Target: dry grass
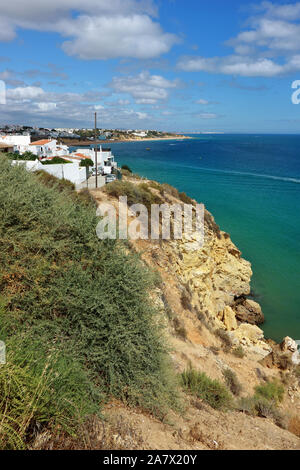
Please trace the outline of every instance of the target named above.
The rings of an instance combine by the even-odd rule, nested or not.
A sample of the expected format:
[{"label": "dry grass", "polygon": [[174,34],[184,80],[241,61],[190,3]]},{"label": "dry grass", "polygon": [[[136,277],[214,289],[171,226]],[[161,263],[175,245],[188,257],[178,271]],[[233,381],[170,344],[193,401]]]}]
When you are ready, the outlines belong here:
[{"label": "dry grass", "polygon": [[300,417],[298,416],[293,416],[290,420],[289,422],[288,429],[291,433],[295,434],[296,436],[300,438]]},{"label": "dry grass", "polygon": [[81,427],[77,437],[73,437],[64,433],[59,433],[54,434],[48,430],[38,435],[31,447],[32,450],[141,450],[145,448],[145,444],[142,437],[133,426],[129,423],[120,415],[115,422],[110,423],[93,416],[88,419]]}]

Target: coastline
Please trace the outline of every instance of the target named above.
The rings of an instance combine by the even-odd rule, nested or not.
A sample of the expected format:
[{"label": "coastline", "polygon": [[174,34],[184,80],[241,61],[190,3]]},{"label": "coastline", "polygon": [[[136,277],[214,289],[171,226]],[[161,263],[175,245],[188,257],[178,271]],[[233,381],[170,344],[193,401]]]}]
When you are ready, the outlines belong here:
[{"label": "coastline", "polygon": [[[155,141],[159,141],[178,140],[184,140],[193,139],[193,137],[182,135],[184,136],[174,136],[158,138],[146,138],[134,139],[122,140],[118,141],[119,142],[140,142]],[[113,142],[117,142],[117,141],[110,141]]]},{"label": "coastline", "polygon": [[[231,235],[218,226],[212,213],[205,209],[205,227],[206,233],[205,244],[196,253],[192,240],[197,242],[197,238],[184,238],[159,247],[153,247],[151,240],[137,241],[134,245],[136,251],[142,251],[146,253],[155,251],[155,256],[145,257],[146,263],[159,271],[163,277],[167,271],[166,286],[173,277],[180,286],[180,293],[185,292],[189,303],[183,308],[187,311],[196,313],[195,321],[200,321],[210,333],[214,335],[221,331],[220,338],[226,336],[232,348],[240,348],[255,361],[260,361],[261,364],[270,369],[278,368],[284,370],[289,367],[283,364],[285,356],[289,357],[288,363],[296,367],[300,362],[296,341],[285,332],[280,340],[268,337],[264,331],[265,317],[261,304],[253,299],[251,292],[251,283],[253,275],[253,268],[252,263],[243,257],[240,250],[231,239]],[[176,187],[168,185],[160,195],[169,203],[182,203],[181,194]],[[163,185],[154,179],[144,178],[142,184],[148,186],[150,192],[156,194]],[[141,184],[137,174],[125,175],[124,180],[130,184]],[[193,344],[194,338],[194,322],[187,329],[187,336]],[[96,201],[100,191],[103,203],[103,188],[91,192]],[[187,316],[182,317],[184,328],[190,323]],[[210,272],[210,281],[207,280],[207,272]],[[170,259],[177,260],[175,264],[170,263]],[[189,338],[189,329],[192,336]],[[195,204],[196,200],[190,199]],[[199,317],[197,312],[202,312]],[[155,187],[150,184],[155,183]]]},{"label": "coastline", "polygon": [[[181,136],[175,136],[151,138],[142,138],[130,139],[108,140],[100,140],[96,142],[101,145],[105,145],[117,143],[145,142],[162,141],[171,141],[175,140],[179,141],[184,140],[191,140],[194,138],[192,137],[183,135]],[[73,147],[78,146],[91,146],[95,145],[95,141],[77,141],[79,140],[72,141],[69,139],[62,139],[61,142],[66,145]]]}]

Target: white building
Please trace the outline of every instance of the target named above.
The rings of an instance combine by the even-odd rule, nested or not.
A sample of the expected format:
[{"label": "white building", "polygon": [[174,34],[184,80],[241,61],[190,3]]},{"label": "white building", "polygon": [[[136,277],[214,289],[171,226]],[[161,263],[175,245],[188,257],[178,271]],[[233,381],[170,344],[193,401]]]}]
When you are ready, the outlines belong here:
[{"label": "white building", "polygon": [[[117,163],[110,149],[106,149],[101,147],[100,145],[100,149],[97,153],[97,163],[98,169],[103,175],[108,175],[112,173],[113,168],[117,169]],[[96,157],[94,149],[79,149],[70,155],[72,158],[72,156],[83,159],[87,158],[92,160],[96,167]]]},{"label": "white building", "polygon": [[13,165],[24,165],[28,171],[42,170],[60,179],[65,179],[72,182],[76,185],[80,185],[82,183],[86,180],[86,168],[80,166],[80,162],[74,162],[62,164],[58,164],[44,165],[38,160],[34,161],[24,161],[17,160],[13,161]]},{"label": "white building", "polygon": [[139,132],[135,131],[137,132],[133,132],[133,136],[134,134],[135,136],[143,138],[147,136],[148,133],[145,131],[137,131]]},{"label": "white building", "polygon": [[31,143],[28,147],[27,151],[29,151],[36,155],[40,158],[44,158],[58,156],[64,156],[69,154],[68,146],[64,145],[57,145],[57,140],[45,139]]},{"label": "white building", "polygon": [[30,145],[31,139],[30,135],[2,135],[4,136],[0,136],[0,143],[3,144],[11,145],[13,147],[14,151],[16,151],[20,153],[24,153],[27,149],[27,147]]}]

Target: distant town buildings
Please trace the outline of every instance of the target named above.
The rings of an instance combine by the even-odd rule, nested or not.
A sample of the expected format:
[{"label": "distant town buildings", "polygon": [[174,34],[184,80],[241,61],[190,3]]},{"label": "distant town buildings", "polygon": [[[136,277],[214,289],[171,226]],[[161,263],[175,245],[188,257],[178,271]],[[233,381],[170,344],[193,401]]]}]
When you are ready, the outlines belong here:
[{"label": "distant town buildings", "polygon": [[[90,172],[96,172],[100,175],[106,176],[111,175],[117,170],[117,164],[110,148],[102,148],[102,145],[97,152],[97,169],[96,166],[96,153],[94,148],[83,148],[77,149],[73,151],[66,145],[59,143],[57,139],[47,138],[32,141],[31,134],[17,134],[17,128],[9,129],[10,133],[0,135],[0,152],[15,154],[15,159],[12,157],[13,164],[25,164],[28,170],[33,171],[41,169],[61,179],[67,179],[76,185],[79,185],[86,181]],[[31,155],[34,158],[21,160],[23,154]],[[91,165],[85,166],[85,160],[91,160]]]}]

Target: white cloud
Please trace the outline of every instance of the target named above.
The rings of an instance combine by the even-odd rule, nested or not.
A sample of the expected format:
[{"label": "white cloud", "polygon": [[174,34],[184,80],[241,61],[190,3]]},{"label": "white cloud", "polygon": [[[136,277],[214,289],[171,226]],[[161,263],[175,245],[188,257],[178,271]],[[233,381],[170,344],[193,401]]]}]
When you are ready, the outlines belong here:
[{"label": "white cloud", "polygon": [[100,112],[102,125],[105,127],[123,127],[138,128],[140,121],[145,121],[154,118],[150,114],[134,109],[129,108],[116,102],[105,102],[99,103],[100,99],[103,99],[103,93],[91,90],[85,93],[60,93],[46,91],[40,87],[24,86],[25,87],[7,88],[7,95],[6,105],[1,107],[1,117],[4,122],[16,122],[16,114],[18,117],[18,121],[24,124],[51,127],[63,127],[67,126],[76,127],[92,127],[95,109]]},{"label": "white cloud", "polygon": [[264,10],[266,10],[268,16],[277,17],[288,20],[295,20],[300,18],[300,2],[292,3],[294,4],[279,5],[273,4],[274,3],[267,1],[263,1],[259,8],[259,9]]},{"label": "white cloud", "polygon": [[14,25],[11,23],[7,22],[5,18],[0,18],[0,41],[10,41],[14,39],[16,35],[14,28]]},{"label": "white cloud", "polygon": [[144,120],[149,118],[149,115],[146,113],[138,112],[136,113],[138,117],[140,120]]},{"label": "white cloud", "polygon": [[300,20],[300,3],[283,5],[276,5],[270,2],[264,2],[256,9],[259,13],[249,19],[250,28],[241,32],[234,38],[229,39],[225,44],[235,49],[234,53],[223,57],[183,57],[178,63],[178,67],[186,71],[205,71],[211,73],[219,73],[229,75],[256,77],[273,77],[289,73],[300,71],[300,23],[295,20]]},{"label": "white cloud", "polygon": [[64,51],[69,55],[75,55],[82,59],[106,59],[120,57],[129,57],[141,59],[149,59],[168,52],[176,40],[175,35],[164,33],[159,24],[155,22],[148,16],[135,14],[131,16],[105,17],[98,17],[82,16],[75,20],[68,20],[59,23],[59,28],[63,35],[74,37],[72,40],[64,42],[62,46]]},{"label": "white cloud", "polygon": [[178,63],[178,67],[186,71],[204,71],[212,73],[219,73],[229,75],[236,75],[248,77],[272,77],[287,73],[292,73],[300,70],[300,55],[296,55],[289,58],[284,64],[280,64],[268,58],[255,58],[244,56],[233,55],[222,58],[217,57],[213,58],[205,58],[201,57],[193,58],[184,58]]},{"label": "white cloud", "polygon": [[203,114],[198,114],[197,117],[201,119],[215,119],[219,116],[217,114],[213,113],[201,113]]},{"label": "white cloud", "polygon": [[43,112],[48,112],[56,109],[57,106],[56,103],[51,103],[39,102],[41,103],[37,103],[38,109]]},{"label": "white cloud", "polygon": [[8,89],[6,93],[7,93],[7,98],[19,101],[36,99],[41,97],[41,95],[44,95],[44,91],[42,88],[38,87],[33,87],[30,86],[26,87],[19,87],[12,89]]},{"label": "white cloud", "polygon": [[180,86],[180,82],[178,80],[170,81],[159,75],[152,75],[148,72],[143,72],[136,76],[122,77],[114,77],[110,85],[116,93],[128,94],[135,99],[136,103],[141,104],[154,104],[159,101],[166,100],[169,95],[169,90]]},{"label": "white cloud", "polygon": [[23,0],[11,0],[4,5],[1,5],[0,40],[12,40],[15,36],[15,31],[17,27],[42,31],[52,31],[57,32],[67,39],[62,45],[63,50],[68,54],[83,59],[105,59],[121,57],[144,59],[154,58],[169,51],[179,39],[173,34],[165,33],[158,22],[152,18],[158,13],[152,0],[145,1],[131,0],[87,0],[83,2],[79,0],[53,0],[49,2],[37,0],[27,0],[25,9]]},{"label": "white cloud", "polygon": [[200,99],[196,101],[196,104],[206,105],[209,104],[209,101],[204,99]]},{"label": "white cloud", "polygon": [[118,99],[118,104],[121,106],[126,106],[130,104],[130,101],[128,100],[124,100],[120,99],[119,101]]},{"label": "white cloud", "polygon": [[82,0],[54,0],[50,1],[32,0],[26,0],[26,8],[24,8],[24,0],[11,0],[1,5],[1,14],[10,18],[15,18],[22,22],[45,21],[46,18],[49,22],[52,22],[63,16],[63,17],[70,16],[70,11],[74,10],[92,14],[93,13],[99,15],[110,14],[116,11],[122,14],[128,14],[138,12],[146,13],[153,16],[157,16],[157,9],[152,0],[94,0],[85,0],[83,3]]}]

